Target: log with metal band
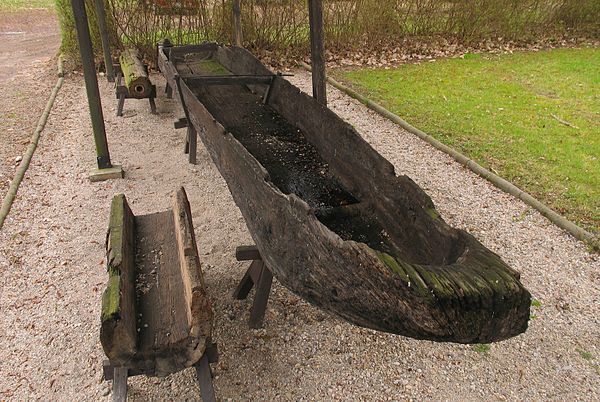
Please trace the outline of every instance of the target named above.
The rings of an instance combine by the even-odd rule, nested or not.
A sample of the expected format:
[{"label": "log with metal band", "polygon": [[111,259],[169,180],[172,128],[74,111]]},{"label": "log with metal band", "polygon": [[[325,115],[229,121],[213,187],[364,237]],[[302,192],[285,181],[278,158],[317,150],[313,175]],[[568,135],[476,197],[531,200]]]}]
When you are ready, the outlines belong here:
[{"label": "log with metal band", "polygon": [[[408,176],[396,176],[393,166],[373,149],[350,125],[279,76],[274,75],[245,49],[208,44],[159,49],[159,66],[169,83],[179,80],[179,96],[187,109],[189,118],[227,184],[265,263],[283,285],[310,302],[357,325],[419,339],[465,343],[484,343],[502,340],[525,332],[529,320],[530,294],[521,283],[519,274],[467,232],[450,227],[437,212],[431,199]],[[219,80],[202,80],[198,77],[272,75],[272,84],[250,82],[225,85]]]}]

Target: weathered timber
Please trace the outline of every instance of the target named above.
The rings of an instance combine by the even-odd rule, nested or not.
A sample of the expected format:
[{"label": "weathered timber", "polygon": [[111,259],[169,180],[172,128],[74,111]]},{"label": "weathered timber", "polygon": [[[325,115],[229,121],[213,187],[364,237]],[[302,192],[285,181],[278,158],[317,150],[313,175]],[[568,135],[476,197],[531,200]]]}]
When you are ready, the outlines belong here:
[{"label": "weathered timber", "polygon": [[237,261],[258,260],[262,259],[258,250],[256,246],[252,245],[253,246],[237,246],[235,254]]},{"label": "weathered timber", "polygon": [[241,16],[241,0],[233,0],[232,8],[233,22],[233,32],[234,42],[235,46],[241,47],[243,44],[243,38]]},{"label": "weathered timber", "polygon": [[189,204],[184,190],[180,189],[174,196],[173,210],[135,217],[131,212],[123,195],[113,198],[107,246],[108,254],[109,283],[103,299],[101,342],[112,366],[123,367],[151,376],[164,376],[194,365],[201,359],[210,340],[212,331],[212,311],[203,281],[193,228]]},{"label": "weathered timber", "polygon": [[246,298],[253,287],[257,287],[249,320],[249,327],[254,329],[262,327],[270,292],[273,276],[269,269],[265,266],[257,246],[240,246],[236,248],[236,260],[241,261],[252,260],[252,262],[235,290],[233,295],[235,299],[242,300]]},{"label": "weathered timber", "polygon": [[101,329],[101,341],[108,359],[117,359],[121,356],[128,356],[135,353],[137,336],[136,328],[135,289],[135,247],[134,243],[135,233],[134,217],[123,195],[118,195],[113,198],[106,244],[107,254],[107,268],[109,276],[108,284],[102,298]]},{"label": "weathered timber", "polygon": [[186,79],[187,83],[194,86],[203,85],[241,85],[264,84],[270,85],[273,79],[276,75],[257,76],[255,75],[244,75],[240,76],[234,75],[228,76],[192,77]]},{"label": "weathered timber", "polygon": [[140,55],[138,51],[134,49],[127,49],[121,53],[119,61],[125,84],[131,97],[141,99],[148,98],[152,95],[153,87]]},{"label": "weathered timber", "polygon": [[242,213],[263,261],[281,283],[308,301],[357,325],[420,339],[466,343],[494,342],[514,336],[526,330],[529,317],[530,294],[519,281],[519,274],[469,234],[446,224],[437,211],[431,199],[407,176],[396,176],[393,166],[373,149],[350,125],[281,77],[274,77],[267,105],[261,101],[267,86],[257,84],[253,94],[243,85],[195,86],[185,78],[213,73],[202,70],[206,59],[212,58],[233,74],[271,74],[248,51],[234,47],[230,48],[207,44],[183,49],[173,48],[164,60],[181,77],[179,90],[188,110],[188,121],[194,125]]},{"label": "weathered timber", "polygon": [[71,0],[77,37],[85,81],[87,97],[92,125],[97,156],[97,164],[99,170],[110,169],[112,165],[106,136],[104,120],[94,61],[94,57],[85,3],[83,0]]}]

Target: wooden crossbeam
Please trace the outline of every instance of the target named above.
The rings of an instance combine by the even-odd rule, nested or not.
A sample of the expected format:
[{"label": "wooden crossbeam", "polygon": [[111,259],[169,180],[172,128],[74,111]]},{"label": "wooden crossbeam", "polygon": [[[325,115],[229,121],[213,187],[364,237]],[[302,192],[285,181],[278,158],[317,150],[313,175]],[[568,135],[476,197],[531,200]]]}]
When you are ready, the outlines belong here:
[{"label": "wooden crossbeam", "polygon": [[225,76],[205,76],[185,77],[186,84],[195,86],[200,85],[204,86],[211,85],[248,85],[263,84],[270,85],[273,79],[276,75],[229,75]]},{"label": "wooden crossbeam", "polygon": [[236,260],[243,261],[251,260],[252,262],[233,294],[234,298],[238,300],[246,299],[252,288],[256,285],[256,290],[249,321],[249,327],[255,329],[263,327],[264,317],[272,283],[273,276],[271,272],[264,263],[257,247],[253,246],[241,246],[236,248]]}]

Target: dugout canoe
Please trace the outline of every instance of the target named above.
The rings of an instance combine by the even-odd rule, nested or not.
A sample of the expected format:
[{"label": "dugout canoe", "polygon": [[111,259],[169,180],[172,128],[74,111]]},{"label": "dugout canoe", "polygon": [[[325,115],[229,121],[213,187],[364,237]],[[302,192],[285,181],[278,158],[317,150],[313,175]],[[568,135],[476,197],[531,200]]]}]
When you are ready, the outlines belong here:
[{"label": "dugout canoe", "polygon": [[159,66],[169,85],[177,91],[190,120],[224,179],[267,266],[283,285],[307,301],[356,325],[418,339],[464,343],[485,343],[503,340],[524,332],[528,325],[531,295],[521,283],[519,273],[467,232],[450,227],[441,217],[429,196],[407,176],[396,176],[393,165],[371,147],[353,127],[280,76],[275,75],[243,48],[207,44],[177,47],[159,46]]}]

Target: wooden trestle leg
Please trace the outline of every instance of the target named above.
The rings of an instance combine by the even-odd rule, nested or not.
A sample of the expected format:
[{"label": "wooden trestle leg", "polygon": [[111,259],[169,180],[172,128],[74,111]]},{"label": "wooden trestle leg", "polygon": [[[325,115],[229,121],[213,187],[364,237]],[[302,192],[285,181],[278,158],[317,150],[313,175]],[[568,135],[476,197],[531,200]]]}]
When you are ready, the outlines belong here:
[{"label": "wooden trestle leg", "polygon": [[196,164],[197,134],[195,128],[191,122],[185,101],[182,94],[181,87],[180,78],[177,74],[174,78],[176,83],[178,92],[180,96],[180,102],[185,114],[185,118],[179,119],[175,124],[175,128],[180,128],[187,127],[187,131],[185,147],[185,153],[189,154],[189,163]]},{"label": "wooden trestle leg", "polygon": [[199,384],[202,400],[204,402],[215,402],[216,399],[212,382],[212,374],[209,363],[209,357],[205,354],[199,362],[194,366],[196,370],[197,378]]},{"label": "wooden trestle leg", "polygon": [[128,369],[125,367],[114,367],[114,372],[112,398],[113,402],[125,402],[127,399],[127,394],[128,386],[127,388]]},{"label": "wooden trestle leg", "polygon": [[[205,352],[201,359],[194,365],[202,399],[203,402],[216,402],[214,389],[212,381],[212,372],[210,367],[210,363],[217,363],[219,358],[218,350],[216,343],[209,342]],[[113,402],[125,402],[127,398],[128,387],[127,382],[128,377],[145,374],[139,371],[125,367],[113,367],[108,360],[104,360],[103,365],[104,380],[113,380],[112,395]]]},{"label": "wooden trestle leg", "polygon": [[189,154],[189,163],[193,164],[197,164],[197,133],[195,127],[189,123],[187,133],[187,142],[188,146],[187,146]]},{"label": "wooden trestle leg", "polygon": [[151,110],[151,114],[152,114],[156,115],[157,113],[155,101],[155,99],[154,97],[150,97],[149,100],[149,102]]},{"label": "wooden trestle leg", "polygon": [[234,292],[233,296],[238,300],[246,299],[252,287],[256,285],[256,289],[255,296],[249,320],[249,327],[255,329],[263,327],[264,317],[269,297],[273,277],[271,272],[262,260],[261,256],[256,246],[241,246],[236,248],[236,259],[239,261],[245,261],[252,260],[250,266]]}]

